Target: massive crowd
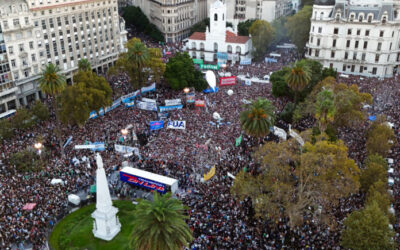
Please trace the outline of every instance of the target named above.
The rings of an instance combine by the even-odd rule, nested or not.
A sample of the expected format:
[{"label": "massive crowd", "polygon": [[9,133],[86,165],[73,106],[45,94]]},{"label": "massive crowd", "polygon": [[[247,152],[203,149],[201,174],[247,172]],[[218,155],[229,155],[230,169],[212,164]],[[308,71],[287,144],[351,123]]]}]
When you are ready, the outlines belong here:
[{"label": "massive crowd", "polygon": [[[130,124],[137,135],[141,134],[147,136],[148,143],[139,145],[141,159],[132,159],[134,166],[179,179],[180,189],[177,196],[189,207],[189,226],[193,230],[194,238],[191,249],[287,249],[291,248],[324,249],[339,247],[339,231],[317,225],[311,220],[306,221],[303,225],[294,229],[289,228],[286,219],[267,221],[255,218],[250,199],[239,201],[230,195],[230,188],[233,182],[228,173],[235,175],[245,167],[249,171],[254,171],[258,166],[252,159],[251,154],[261,143],[245,135],[241,146],[235,147],[235,139],[242,134],[238,118],[243,104],[260,96],[272,100],[278,113],[284,108],[285,100],[274,98],[271,94],[271,85],[256,83],[248,86],[241,82],[234,86],[221,87],[217,93],[205,94],[196,92],[196,99],[206,100],[206,107],[185,108],[168,112],[170,120],[185,120],[187,125],[185,130],[177,130],[163,129],[149,134],[149,121],[158,120],[157,113],[133,108],[119,107],[103,116],[90,120],[83,127],[61,126],[63,140],[73,136],[72,143],[65,147],[63,155],[56,137],[53,132],[55,128],[54,113],[49,121],[43,122],[28,132],[18,131],[13,139],[4,141],[0,144],[0,159],[2,163],[0,173],[0,248],[4,249],[32,244],[36,250],[46,246],[48,233],[56,222],[68,213],[68,204],[67,195],[82,190],[87,190],[94,182],[95,171],[94,152],[87,150],[74,150],[72,146],[88,142],[102,141],[106,143],[106,149],[102,153],[107,173],[110,176],[121,167],[121,162],[127,159],[113,150],[113,145],[121,139],[120,130]],[[375,98],[373,108],[370,112],[374,114],[386,114],[391,122],[398,124],[400,117],[399,84],[398,77],[382,81],[371,78],[362,80],[358,77],[339,79],[347,83],[357,83],[363,91],[372,93]],[[46,168],[37,173],[19,173],[8,162],[10,155],[34,144],[40,134],[45,140],[45,149],[50,155]],[[282,58],[275,64],[259,63],[246,66],[229,66],[223,70],[236,74],[248,75],[260,78],[280,68],[288,62],[288,58],[295,58],[289,51],[282,51]],[[354,130],[340,130],[340,136],[348,145],[351,157],[355,159],[360,166],[365,156],[364,135],[368,122]],[[358,195],[353,195],[340,203],[335,213],[340,225],[347,213],[361,207],[363,198]],[[145,96],[156,99],[159,104],[163,104],[165,99],[185,98],[185,94],[157,85],[157,91]],[[108,78],[116,97],[132,91],[126,75],[121,75]],[[396,147],[392,151],[390,157],[395,159],[394,172],[395,183],[393,187],[396,212],[399,207],[400,174],[398,162],[400,150]],[[112,194],[122,198],[129,198],[134,192],[131,186],[113,180],[110,184]],[[180,50],[181,44],[160,45],[146,41],[147,46],[158,47],[165,51],[171,51],[171,55]],[[209,181],[204,183],[200,181],[200,176],[216,163],[216,175]],[[303,130],[313,125],[310,121],[294,125],[298,130]],[[212,115],[216,111],[224,120],[218,126]],[[27,203],[36,203],[35,208],[30,211],[21,209]],[[53,178],[62,179],[64,184],[53,185],[49,184]],[[274,135],[269,135],[263,140],[278,140]],[[229,88],[235,93],[230,96],[226,93]],[[395,136],[399,136],[399,129],[397,125]],[[391,109],[381,103],[390,103]],[[279,123],[286,129],[287,124]]]}]

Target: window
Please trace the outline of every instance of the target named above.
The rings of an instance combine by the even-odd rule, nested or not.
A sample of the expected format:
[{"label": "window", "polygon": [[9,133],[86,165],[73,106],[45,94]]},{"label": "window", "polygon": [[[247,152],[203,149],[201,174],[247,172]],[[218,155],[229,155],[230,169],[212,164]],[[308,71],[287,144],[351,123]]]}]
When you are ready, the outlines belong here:
[{"label": "window", "polygon": [[389,50],[393,49],[392,48],[392,43],[391,41]]},{"label": "window", "polygon": [[369,36],[370,30],[366,30],[365,32],[365,36]]},{"label": "window", "polygon": [[359,14],[359,22],[362,22],[363,20],[363,15],[361,14]]},{"label": "window", "polygon": [[29,18],[27,17],[24,18],[25,22],[25,25],[28,25],[29,23]]},{"label": "window", "polygon": [[8,21],[3,21],[4,29],[8,29]]},{"label": "window", "polygon": [[372,74],[375,75],[377,74],[377,68],[375,66],[372,71]]},{"label": "window", "polygon": [[360,60],[365,61],[366,55],[366,53],[362,53],[362,59]]},{"label": "window", "polygon": [[11,60],[11,65],[12,67],[16,67],[16,62],[13,58],[13,60]]},{"label": "window", "polygon": [[14,26],[18,26],[19,24],[19,19],[13,19],[13,24]]},{"label": "window", "polygon": [[355,70],[355,65],[352,65],[351,68],[351,72],[354,72]]},{"label": "window", "polygon": [[368,23],[371,23],[372,21],[372,14],[369,14],[368,17]]},{"label": "window", "polygon": [[359,45],[359,41],[355,41],[355,49],[357,49]]},{"label": "window", "polygon": [[317,46],[320,46],[320,39],[318,37],[317,42]]},{"label": "window", "polygon": [[352,29],[348,29],[348,30],[347,34],[350,35],[352,34]]},{"label": "window", "polygon": [[331,58],[334,58],[335,56],[335,51],[331,51]]},{"label": "window", "polygon": [[357,29],[357,36],[359,36],[361,32],[361,29]]},{"label": "window", "polygon": [[322,33],[322,27],[319,27],[318,29],[318,33]]},{"label": "window", "polygon": [[319,57],[319,50],[317,50],[319,49],[315,50],[315,56],[318,57]]},{"label": "window", "polygon": [[33,41],[30,41],[29,43],[29,47],[30,49],[34,49],[34,46]]},{"label": "window", "polygon": [[366,41],[364,41],[364,44],[363,49],[367,49],[368,45],[368,42]]},{"label": "window", "polygon": [[362,66],[359,67],[359,72],[362,73],[363,73],[363,71],[364,67]]},{"label": "window", "polygon": [[218,21],[218,14],[216,12],[214,15],[214,21]]},{"label": "window", "polygon": [[313,43],[313,36],[311,36],[310,39],[310,43]]},{"label": "window", "polygon": [[357,53],[355,51],[353,54],[353,60],[357,60]]},{"label": "window", "polygon": [[14,53],[13,50],[13,46],[9,46],[8,49],[10,55],[12,55]]},{"label": "window", "polygon": [[346,44],[346,48],[349,48],[350,46],[350,42],[352,41],[348,40],[347,40]]},{"label": "window", "polygon": [[344,64],[342,68],[342,71],[346,71],[346,65]]},{"label": "window", "polygon": [[381,51],[382,44],[380,41],[377,46],[377,51]]},{"label": "window", "polygon": [[32,61],[35,62],[36,62],[36,56],[37,55],[33,54],[31,56]]},{"label": "window", "polygon": [[380,56],[379,54],[376,54],[375,58],[375,62],[379,62]]},{"label": "window", "polygon": [[24,51],[24,44],[19,44],[19,51],[22,52]]},{"label": "window", "polygon": [[340,30],[338,28],[334,28],[334,34],[338,34],[338,30]]},{"label": "window", "polygon": [[334,39],[332,43],[332,47],[336,47],[336,39]]},{"label": "window", "polygon": [[348,59],[348,52],[345,52],[344,58],[345,60]]},{"label": "window", "polygon": [[380,34],[379,36],[382,37],[384,36],[384,31],[382,30],[381,29]]}]

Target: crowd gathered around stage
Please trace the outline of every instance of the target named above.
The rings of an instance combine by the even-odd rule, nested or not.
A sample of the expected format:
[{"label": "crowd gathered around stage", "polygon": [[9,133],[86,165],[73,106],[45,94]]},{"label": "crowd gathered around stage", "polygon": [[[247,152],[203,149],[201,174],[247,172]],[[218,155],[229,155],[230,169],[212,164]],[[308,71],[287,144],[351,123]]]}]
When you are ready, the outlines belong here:
[{"label": "crowd gathered around stage", "polygon": [[[149,122],[159,120],[157,112],[121,106],[103,115],[89,121],[82,127],[60,126],[63,142],[72,135],[72,142],[62,152],[54,132],[56,124],[54,112],[49,121],[43,122],[30,131],[17,133],[12,139],[1,142],[0,147],[0,249],[20,247],[31,244],[37,249],[45,248],[48,234],[56,223],[68,213],[69,206],[67,196],[85,190],[95,183],[95,152],[88,150],[75,150],[73,145],[80,145],[86,142],[105,142],[105,150],[101,152],[108,177],[115,173],[128,158],[114,151],[114,143],[133,143],[139,148],[140,157],[129,158],[133,166],[178,179],[180,188],[176,196],[190,207],[188,224],[193,232],[194,239],[190,249],[331,249],[339,246],[340,231],[315,224],[312,220],[308,220],[301,226],[290,230],[287,218],[271,221],[255,218],[250,199],[239,201],[229,193],[234,180],[228,174],[234,176],[245,168],[250,172],[255,170],[257,163],[253,161],[252,154],[263,142],[279,139],[271,134],[262,141],[244,135],[240,127],[239,116],[243,104],[258,97],[264,97],[272,101],[278,114],[289,100],[274,98],[271,93],[271,83],[253,83],[249,86],[239,81],[237,85],[221,87],[218,92],[207,94],[196,92],[196,99],[205,100],[205,107],[185,107],[179,110],[168,111],[169,119],[173,121],[186,121],[186,130],[163,129],[149,132]],[[400,82],[398,77],[382,80],[374,78],[347,77],[338,80],[350,84],[358,84],[363,92],[371,93],[374,97],[374,102],[370,111],[371,115],[386,114],[389,121],[395,124],[395,134],[399,138],[400,104]],[[44,150],[49,156],[45,169],[36,173],[20,173],[8,162],[10,155],[34,145],[39,135],[44,139]],[[295,54],[289,51],[281,51],[282,57],[277,63],[254,63],[250,65],[229,65],[220,71],[260,78],[295,60]],[[368,125],[368,121],[356,129],[339,130],[339,136],[349,148],[349,154],[360,167],[366,156],[364,133]],[[346,215],[362,206],[363,197],[356,194],[341,202],[334,213],[340,225]],[[185,93],[168,89],[162,83],[156,85],[156,92],[146,93],[143,97],[155,99],[162,105],[165,99],[186,99]],[[397,147],[392,149],[389,157],[394,159],[394,207],[397,212],[400,207],[400,171],[398,163],[400,152]],[[106,77],[114,91],[115,98],[133,91],[126,75]],[[111,194],[120,198],[131,199],[132,187],[118,181],[110,183]],[[145,143],[133,142],[133,137],[121,142],[121,130],[132,124],[129,132],[146,138]],[[161,45],[145,41],[147,45],[174,53],[182,49],[182,44]],[[215,164],[217,173],[208,182],[202,182],[200,177]],[[293,125],[295,129],[302,130],[313,127],[312,118]],[[37,203],[33,210],[23,210],[25,203]],[[243,140],[240,146],[235,146],[235,139],[243,134]],[[51,185],[51,179],[61,179],[63,184]],[[289,125],[279,120],[277,126],[286,129]],[[218,122],[212,117],[216,111],[222,119]],[[229,89],[234,90],[232,95],[226,94]],[[51,98],[44,101],[50,104]]]}]

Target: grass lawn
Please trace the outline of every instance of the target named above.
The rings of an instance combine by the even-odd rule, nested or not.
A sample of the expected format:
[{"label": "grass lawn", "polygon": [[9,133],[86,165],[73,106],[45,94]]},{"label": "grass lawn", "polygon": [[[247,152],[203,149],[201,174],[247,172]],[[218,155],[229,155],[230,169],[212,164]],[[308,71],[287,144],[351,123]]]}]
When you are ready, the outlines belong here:
[{"label": "grass lawn", "polygon": [[112,250],[116,249],[120,250],[129,249],[130,235],[132,232],[132,222],[133,222],[135,206],[129,201],[117,200],[119,201],[113,201],[113,205],[119,209],[118,215],[121,225],[121,231],[116,235],[114,239],[109,242],[95,238],[92,232],[94,219],[91,217],[91,213],[95,210],[95,204],[88,205],[68,215],[56,225],[50,237],[49,243],[52,249],[60,250],[69,249],[97,249]]}]

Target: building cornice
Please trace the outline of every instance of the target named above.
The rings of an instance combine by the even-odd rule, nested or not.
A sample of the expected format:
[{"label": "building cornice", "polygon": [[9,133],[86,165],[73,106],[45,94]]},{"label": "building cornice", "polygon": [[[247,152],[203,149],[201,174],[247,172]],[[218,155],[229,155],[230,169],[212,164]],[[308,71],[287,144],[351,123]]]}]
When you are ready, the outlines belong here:
[{"label": "building cornice", "polygon": [[81,0],[81,1],[65,3],[50,5],[43,6],[32,8],[32,7],[28,10],[33,11],[40,11],[48,9],[60,8],[65,7],[79,5],[87,3],[95,2],[99,2],[102,0]]}]

